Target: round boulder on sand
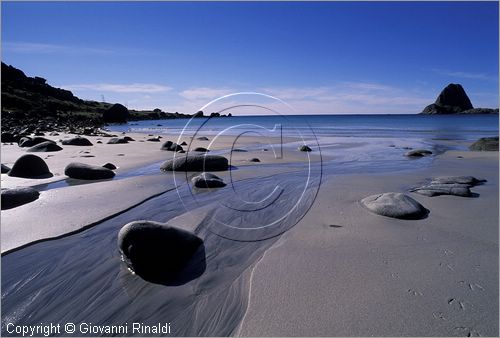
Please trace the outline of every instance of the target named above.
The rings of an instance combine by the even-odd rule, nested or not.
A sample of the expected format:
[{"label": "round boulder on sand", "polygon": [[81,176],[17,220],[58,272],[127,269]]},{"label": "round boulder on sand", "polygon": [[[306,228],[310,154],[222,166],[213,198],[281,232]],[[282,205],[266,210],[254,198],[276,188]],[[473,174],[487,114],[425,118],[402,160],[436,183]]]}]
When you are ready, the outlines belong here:
[{"label": "round boulder on sand", "polygon": [[36,190],[30,187],[18,187],[20,188],[5,189],[1,189],[1,210],[9,209],[31,202],[39,198],[40,193]]},{"label": "round boulder on sand", "polygon": [[3,164],[1,164],[1,172],[2,174],[7,173],[10,171],[10,168],[7,166]]},{"label": "round boulder on sand", "polygon": [[19,146],[22,147],[31,147],[38,144],[45,142],[50,142],[55,143],[54,141],[41,137],[36,137],[32,138],[26,137],[24,137],[19,140]]},{"label": "round boulder on sand", "polygon": [[210,140],[206,137],[202,136],[203,137],[198,137],[195,139],[203,141],[208,141]]},{"label": "round boulder on sand", "polygon": [[156,222],[143,220],[129,223],[122,227],[118,234],[118,238],[117,242],[122,259],[131,270],[144,279],[153,282],[161,282],[174,278],[184,268],[203,242],[199,237],[189,231],[168,225]]},{"label": "round boulder on sand", "polygon": [[218,188],[226,186],[222,179],[217,176],[213,174],[205,172],[201,174],[192,178],[192,182],[195,187],[200,188]]},{"label": "round boulder on sand", "polygon": [[101,167],[106,168],[112,170],[114,170],[118,168],[113,164],[108,162],[108,163],[105,164]]},{"label": "round boulder on sand", "polygon": [[209,152],[209,150],[203,147],[197,147],[193,149],[193,151],[200,152]]},{"label": "round boulder on sand", "polygon": [[405,194],[389,192],[389,193],[378,194],[369,196],[361,200],[361,204],[374,213],[384,216],[401,219],[422,219],[428,214],[428,210],[425,208],[418,202]]},{"label": "round boulder on sand", "polygon": [[67,165],[65,169],[65,175],[71,178],[87,180],[94,180],[114,178],[115,174],[112,170],[99,166],[92,165],[74,162]]},{"label": "round boulder on sand", "polygon": [[440,176],[442,177],[437,177],[432,179],[431,184],[464,184],[470,186],[474,186],[481,183],[486,181],[487,180],[478,179],[472,176]]},{"label": "round boulder on sand", "polygon": [[256,163],[261,162],[258,158],[251,158],[247,161]]},{"label": "round boulder on sand", "polygon": [[216,155],[192,155],[184,156],[182,155],[166,161],[160,168],[163,171],[224,171],[229,169],[228,161],[225,157]]},{"label": "round boulder on sand", "polygon": [[14,177],[31,178],[46,178],[52,176],[47,165],[43,159],[35,155],[31,154],[26,154],[17,159],[12,168],[7,175]]},{"label": "round boulder on sand", "polygon": [[116,137],[115,138],[111,138],[107,143],[108,144],[123,144],[128,143],[128,140],[124,138],[120,138]]},{"label": "round boulder on sand", "polygon": [[46,141],[33,146],[27,149],[27,152],[52,152],[61,151],[63,148],[53,142]]},{"label": "round boulder on sand", "polygon": [[93,145],[89,139],[82,137],[75,137],[69,139],[63,140],[60,142],[64,145],[83,146],[91,146]]},{"label": "round boulder on sand", "polygon": [[432,151],[420,149],[416,149],[418,150],[412,150],[406,153],[405,156],[410,157],[421,157],[429,155],[433,154],[432,153]]}]

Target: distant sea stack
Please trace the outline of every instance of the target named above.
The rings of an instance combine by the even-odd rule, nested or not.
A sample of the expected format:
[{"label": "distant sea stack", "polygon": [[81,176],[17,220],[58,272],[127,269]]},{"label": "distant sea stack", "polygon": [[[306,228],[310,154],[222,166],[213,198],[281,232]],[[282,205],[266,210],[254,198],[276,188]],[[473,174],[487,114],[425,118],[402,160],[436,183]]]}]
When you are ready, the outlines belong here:
[{"label": "distant sea stack", "polygon": [[459,84],[448,84],[441,92],[434,103],[425,107],[421,114],[485,114],[498,113],[498,109],[482,108],[474,108],[470,100],[462,86]]}]

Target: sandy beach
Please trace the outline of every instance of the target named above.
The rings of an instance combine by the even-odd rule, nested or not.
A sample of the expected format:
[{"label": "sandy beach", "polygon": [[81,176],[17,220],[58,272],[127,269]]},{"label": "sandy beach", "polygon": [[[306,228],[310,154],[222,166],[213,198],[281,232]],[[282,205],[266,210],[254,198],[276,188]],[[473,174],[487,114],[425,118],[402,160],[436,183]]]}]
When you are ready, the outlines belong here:
[{"label": "sandy beach", "polygon": [[[317,170],[321,159],[316,148],[310,154],[297,151],[294,138],[285,139],[285,158],[276,159],[268,144],[262,145],[260,138],[244,137],[238,147],[249,151],[232,153],[231,162],[237,170],[218,174],[240,194],[259,197],[278,182],[286,198],[269,211],[238,214],[223,208],[229,187],[193,193],[187,183],[192,175],[168,174],[159,172],[159,164],[173,156],[173,152],[161,151],[159,142],[143,142],[148,136],[144,134],[126,134],[136,140],[122,145],[96,144],[98,137],[89,137],[95,146],[83,147],[66,146],[63,151],[43,155],[54,177],[40,180],[15,178],[2,174],[2,187],[27,186],[42,187],[40,198],[22,206],[2,211],[2,331],[8,322],[67,321],[96,323],[100,325],[140,320],[150,324],[161,321],[171,321],[173,334],[180,336],[389,336],[496,336],[498,330],[498,152],[448,151],[436,157],[429,166],[395,172],[364,174],[321,175]],[[115,245],[117,231],[128,222],[143,218],[152,219],[192,231],[203,238],[203,251],[180,280],[164,285],[147,282],[125,269]],[[420,220],[401,220],[373,214],[359,203],[365,196],[385,192],[405,192],[429,210],[428,216]],[[470,175],[488,181],[473,188],[474,197],[444,196],[427,197],[407,191],[437,176],[457,176]],[[64,178],[64,166],[71,161],[99,164],[112,161],[118,168],[112,180],[82,182]],[[2,145],[2,163],[10,165],[25,151],[15,145]],[[210,150],[229,157],[232,141],[230,137]],[[278,218],[294,199],[303,204],[283,219]],[[243,225],[246,230],[232,231],[220,226],[221,222],[239,227]],[[275,218],[279,220],[271,227],[251,228]],[[310,177],[306,193],[301,195],[301,184]],[[312,174],[304,175],[304,169],[313,162]],[[195,140],[197,147],[209,142]],[[175,136],[163,135],[162,142]],[[260,163],[248,162],[258,156]]]}]

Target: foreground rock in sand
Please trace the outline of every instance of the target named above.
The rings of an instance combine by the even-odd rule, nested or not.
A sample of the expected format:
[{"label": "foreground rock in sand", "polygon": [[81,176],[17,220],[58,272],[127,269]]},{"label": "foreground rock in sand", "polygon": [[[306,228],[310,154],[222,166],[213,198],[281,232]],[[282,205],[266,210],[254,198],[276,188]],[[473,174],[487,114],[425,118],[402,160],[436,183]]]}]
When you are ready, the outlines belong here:
[{"label": "foreground rock in sand", "polygon": [[416,149],[418,150],[414,150],[408,151],[405,155],[405,156],[410,157],[420,157],[427,156],[432,154],[432,151],[421,149]]},{"label": "foreground rock in sand", "polygon": [[50,142],[55,143],[54,141],[41,137],[36,137],[32,138],[28,137],[22,137],[19,141],[19,146],[22,147],[31,147],[38,144],[45,142]]},{"label": "foreground rock in sand", "polygon": [[172,151],[176,152],[181,151],[184,149],[179,145],[171,141],[167,141],[163,143],[161,147],[161,150]]},{"label": "foreground rock in sand", "polygon": [[216,155],[190,155],[186,156],[180,156],[166,161],[160,168],[163,171],[223,171],[228,170],[228,161],[225,157]]},{"label": "foreground rock in sand", "polygon": [[1,208],[2,210],[14,208],[21,205],[31,202],[39,198],[40,193],[36,190],[30,187],[18,187],[20,188],[6,189],[1,189]]},{"label": "foreground rock in sand", "polygon": [[107,179],[115,177],[115,173],[111,170],[107,168],[99,166],[85,164],[81,163],[74,162],[67,165],[65,169],[65,175],[71,178],[89,180]]},{"label": "foreground rock in sand", "polygon": [[51,152],[62,151],[60,150],[64,149],[55,143],[50,141],[46,141],[33,146],[27,149],[27,152]]},{"label": "foreground rock in sand", "polygon": [[305,145],[303,145],[299,147],[298,150],[304,152],[311,152],[312,150],[309,146]]},{"label": "foreground rock in sand", "polygon": [[401,219],[421,219],[426,217],[428,213],[428,210],[415,200],[405,194],[389,192],[389,193],[378,194],[369,196],[361,200],[361,204],[371,211],[377,214],[389,217]]},{"label": "foreground rock in sand", "polygon": [[65,139],[67,140],[63,140],[60,142],[64,145],[83,146],[91,146],[93,145],[89,139],[82,137],[74,137],[76,138]]},{"label": "foreground rock in sand", "polygon": [[201,174],[192,178],[192,182],[195,187],[200,188],[217,188],[226,186],[222,179],[215,175],[210,173],[205,173],[205,172]]},{"label": "foreground rock in sand", "polygon": [[52,176],[47,165],[43,159],[35,155],[30,154],[26,154],[17,159],[12,168],[7,175],[14,177],[31,178],[43,178],[52,177]]},{"label": "foreground rock in sand", "polygon": [[498,151],[499,149],[499,137],[487,137],[485,138],[481,138],[477,141],[470,145],[469,149],[475,151]]},{"label": "foreground rock in sand", "polygon": [[162,282],[173,278],[185,267],[189,260],[202,244],[202,240],[194,234],[183,229],[156,222],[143,220],[129,223],[122,227],[118,234],[118,247],[123,260],[131,270],[144,279],[153,282]]},{"label": "foreground rock in sand", "polygon": [[10,168],[7,166],[3,164],[1,164],[1,172],[2,174],[7,173],[10,171]]}]

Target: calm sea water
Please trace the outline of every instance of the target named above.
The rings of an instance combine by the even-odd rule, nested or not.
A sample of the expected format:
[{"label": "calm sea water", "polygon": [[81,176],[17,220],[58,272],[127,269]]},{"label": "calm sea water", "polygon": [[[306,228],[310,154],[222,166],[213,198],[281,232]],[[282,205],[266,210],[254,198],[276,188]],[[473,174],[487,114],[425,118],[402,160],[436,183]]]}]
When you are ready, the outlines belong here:
[{"label": "calm sea water", "polygon": [[117,132],[139,132],[151,134],[170,134],[190,136],[231,135],[259,135],[264,139],[269,136],[297,137],[303,140],[285,145],[291,152],[300,144],[305,143],[311,146],[314,151],[321,151],[327,165],[331,167],[335,173],[398,170],[428,165],[434,157],[419,159],[417,163],[403,156],[410,149],[428,149],[437,154],[449,149],[466,150],[471,143],[481,137],[497,136],[499,132],[499,115],[493,115],[310,115],[283,116],[275,115],[272,116],[239,116],[216,118],[135,121],[127,124],[110,126],[111,130]]}]

